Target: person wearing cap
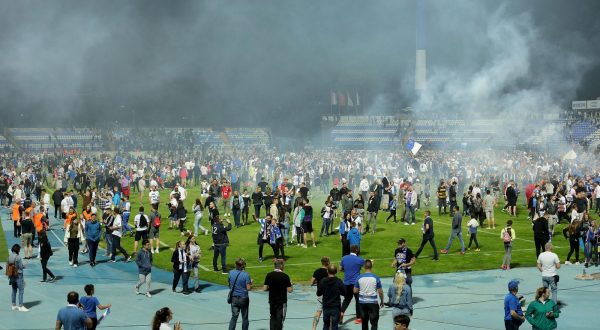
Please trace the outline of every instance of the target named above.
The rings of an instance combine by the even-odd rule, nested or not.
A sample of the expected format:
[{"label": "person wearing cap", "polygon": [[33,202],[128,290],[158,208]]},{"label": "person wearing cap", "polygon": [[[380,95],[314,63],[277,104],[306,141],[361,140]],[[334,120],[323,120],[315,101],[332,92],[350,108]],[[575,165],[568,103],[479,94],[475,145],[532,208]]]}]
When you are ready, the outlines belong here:
[{"label": "person wearing cap", "polygon": [[403,272],[406,276],[406,284],[411,286],[412,282],[412,272],[411,268],[416,262],[416,258],[411,249],[408,248],[406,244],[406,239],[402,238],[398,240],[398,246],[394,253],[395,258],[392,264],[392,267],[395,267],[397,272]]},{"label": "person wearing cap", "polygon": [[508,289],[509,293],[505,296],[504,301],[504,322],[506,330],[514,330],[518,329],[525,320],[519,299],[517,296],[518,290],[518,286],[520,282],[516,280],[511,280],[508,284]]}]

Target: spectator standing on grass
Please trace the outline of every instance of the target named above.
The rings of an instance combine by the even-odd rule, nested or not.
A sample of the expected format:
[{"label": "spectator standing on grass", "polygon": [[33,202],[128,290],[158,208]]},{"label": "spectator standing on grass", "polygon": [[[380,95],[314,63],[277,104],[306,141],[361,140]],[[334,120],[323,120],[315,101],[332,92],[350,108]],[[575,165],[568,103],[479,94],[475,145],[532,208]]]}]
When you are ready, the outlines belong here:
[{"label": "spectator standing on grass", "polygon": [[139,214],[136,215],[134,219],[135,232],[134,245],[134,249],[133,254],[137,253],[138,247],[138,243],[140,240],[145,241],[148,239],[148,229],[150,224],[150,220],[146,214],[144,214],[144,206],[139,206]]},{"label": "spectator standing on grass", "polygon": [[552,300],[558,304],[557,295],[557,285],[559,277],[558,278],[557,271],[561,265],[558,257],[556,253],[552,252],[553,248],[552,243],[545,243],[545,252],[541,253],[538,257],[537,262],[537,269],[541,272],[542,278],[542,282],[544,287],[550,287],[552,294]]},{"label": "spectator standing on grass", "polygon": [[[325,256],[321,258],[321,267],[317,268],[313,273],[311,281],[311,286],[318,286],[321,280],[327,277],[327,270],[330,264],[330,258]],[[314,330],[316,330],[320,318],[322,313],[323,307],[323,297],[318,295],[317,291],[317,308],[313,319],[312,328]],[[339,318],[339,311],[338,316]]]},{"label": "spectator standing on grass", "polygon": [[221,270],[222,274],[228,274],[226,266],[226,249],[229,244],[229,240],[227,232],[231,230],[232,226],[230,220],[226,218],[227,226],[224,226],[222,220],[217,216],[214,220],[212,227],[212,236],[214,248],[213,263],[213,268],[215,272],[219,271],[217,265],[217,261],[220,254],[221,260]]},{"label": "spectator standing on grass", "polygon": [[538,257],[544,248],[545,244],[549,241],[549,235],[550,235],[547,218],[544,216],[539,216],[533,221],[533,225],[534,243],[536,251],[536,257]]},{"label": "spectator standing on grass", "polygon": [[90,284],[86,284],[84,289],[86,296],[80,298],[79,302],[86,314],[92,321],[92,326],[87,328],[87,330],[95,330],[98,323],[96,309],[104,310],[111,307],[113,305],[109,304],[105,305],[101,305],[98,299],[94,296],[95,290],[94,285]]},{"label": "spectator standing on grass", "polygon": [[292,284],[288,275],[284,273],[284,260],[278,259],[274,262],[275,270],[266,275],[263,290],[269,292],[270,320],[270,330],[279,330],[283,329],[283,323],[285,320],[287,308],[287,294],[293,292]]},{"label": "spectator standing on grass", "polygon": [[[150,249],[152,253],[159,253],[160,241],[160,231],[161,219],[161,215],[153,205],[150,214],[150,218],[152,223],[149,229],[149,233],[148,237],[151,243],[151,249]],[[155,244],[156,248],[153,248],[153,244]]]},{"label": "spectator standing on grass", "polygon": [[136,256],[136,264],[138,268],[138,281],[136,285],[135,284],[136,295],[140,295],[139,288],[145,283],[146,285],[146,291],[145,295],[149,298],[151,297],[150,289],[151,285],[151,271],[153,262],[153,258],[151,250],[151,244],[147,238],[142,241],[142,248]]},{"label": "spectator standing on grass", "polygon": [[245,271],[246,263],[245,259],[241,258],[238,258],[235,263],[235,270],[231,271],[228,278],[228,283],[231,293],[231,308],[232,316],[229,323],[229,330],[235,330],[238,317],[241,312],[242,315],[242,330],[249,330],[249,290],[251,290],[253,283],[249,274]]},{"label": "spectator standing on grass", "polygon": [[74,291],[68,292],[67,299],[68,305],[60,309],[57,316],[56,323],[56,330],[59,330],[64,327],[65,330],[80,330],[89,329],[93,327],[93,323],[91,319],[84,310],[80,308],[79,298],[79,294]]},{"label": "spectator standing on grass", "polygon": [[415,255],[415,259],[419,256],[428,241],[432,247],[434,255],[433,260],[438,260],[438,251],[435,243],[434,236],[434,232],[433,221],[431,217],[431,211],[425,209],[424,213],[425,215],[425,219],[423,224],[422,229],[423,234],[422,239],[420,246]]},{"label": "spectator standing on grass", "polygon": [[306,199],[303,208],[304,212],[300,213],[303,215],[302,220],[302,225],[303,238],[304,242],[303,249],[308,247],[307,235],[310,235],[312,242],[312,246],[316,248],[316,242],[315,235],[313,231],[313,209],[308,200]]},{"label": "spectator standing on grass", "polygon": [[504,255],[501,268],[505,270],[510,270],[511,258],[512,246],[512,242],[516,239],[516,235],[515,231],[512,227],[513,221],[508,219],[505,229],[504,227],[501,232],[500,237],[503,241],[504,245],[505,255]]},{"label": "spectator standing on grass", "polygon": [[486,195],[483,199],[483,208],[485,212],[485,216],[488,221],[488,229],[495,229],[494,207],[496,206],[496,199],[491,194],[490,189],[486,190]]},{"label": "spectator standing on grass", "polygon": [[455,236],[459,239],[461,246],[461,250],[460,254],[464,256],[465,250],[464,241],[462,235],[462,216],[459,212],[459,207],[455,205],[454,211],[454,215],[452,219],[452,227],[451,232],[446,248],[440,251],[442,254],[447,254],[451,246],[453,240]]},{"label": "spectator standing on grass", "polygon": [[[325,330],[337,330],[340,316],[341,314],[341,297],[345,296],[346,289],[342,281],[336,277],[337,271],[337,267],[334,265],[328,265],[327,270],[327,276],[319,281],[317,291],[317,296],[322,300],[323,328]],[[316,330],[316,323],[313,321],[313,330]]]},{"label": "spectator standing on grass", "polygon": [[364,273],[359,276],[356,281],[353,289],[354,293],[358,293],[359,297],[359,302],[361,313],[362,330],[369,330],[369,322],[371,325],[371,329],[378,330],[379,311],[384,305],[384,296],[381,281],[379,277],[372,273],[373,262],[369,259],[367,259],[364,264]]},{"label": "spectator standing on grass", "polygon": [[518,290],[518,286],[520,282],[516,280],[511,280],[508,284],[508,289],[509,293],[505,296],[504,301],[504,322],[506,330],[517,330],[520,326],[525,320],[519,299],[517,296]]},{"label": "spectator standing on grass", "polygon": [[343,324],[343,319],[345,312],[353,297],[355,301],[356,320],[355,323],[360,324],[360,315],[361,315],[358,302],[358,293],[354,293],[354,288],[357,279],[360,275],[360,271],[366,261],[357,255],[358,251],[358,246],[351,246],[350,249],[351,253],[345,256],[341,259],[340,266],[341,269],[344,273],[345,296],[343,302],[339,322],[339,324]]}]

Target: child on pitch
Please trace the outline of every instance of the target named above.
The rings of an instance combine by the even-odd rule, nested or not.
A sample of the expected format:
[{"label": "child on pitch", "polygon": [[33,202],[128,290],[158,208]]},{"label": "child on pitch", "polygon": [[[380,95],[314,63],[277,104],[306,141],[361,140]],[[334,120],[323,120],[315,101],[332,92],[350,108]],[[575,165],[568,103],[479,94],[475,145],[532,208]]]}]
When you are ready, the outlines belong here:
[{"label": "child on pitch", "polygon": [[470,250],[471,246],[472,243],[475,242],[475,251],[479,253],[480,250],[477,238],[477,232],[479,225],[480,225],[475,216],[476,215],[473,215],[467,225],[469,229],[470,237],[469,243],[467,249],[468,250]]},{"label": "child on pitch", "polygon": [[97,313],[96,315],[96,309],[104,310],[111,307],[111,304],[101,305],[98,299],[94,295],[95,290],[93,284],[87,284],[84,288],[86,295],[80,298],[80,304],[87,315],[93,321],[93,326],[87,330],[95,330],[98,323]]},{"label": "child on pitch", "polygon": [[514,229],[512,227],[513,221],[508,219],[506,227],[501,230],[500,238],[503,240],[505,252],[501,268],[505,270],[510,270],[512,243],[516,238],[516,234]]}]

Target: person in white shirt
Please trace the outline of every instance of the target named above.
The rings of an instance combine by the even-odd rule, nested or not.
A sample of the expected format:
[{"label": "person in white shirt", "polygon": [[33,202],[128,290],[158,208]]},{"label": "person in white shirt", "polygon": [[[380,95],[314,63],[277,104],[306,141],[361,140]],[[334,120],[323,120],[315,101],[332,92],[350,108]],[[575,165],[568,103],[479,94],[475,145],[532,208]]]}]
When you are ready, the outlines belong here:
[{"label": "person in white shirt", "polygon": [[361,180],[359,186],[359,190],[360,188],[362,198],[366,201],[369,188],[369,183],[365,176],[363,176]]},{"label": "person in white shirt", "polygon": [[557,296],[557,287],[558,279],[557,270],[561,267],[560,261],[556,253],[552,252],[553,248],[553,244],[549,242],[545,244],[545,252],[540,253],[537,260],[537,268],[541,273],[543,286],[551,289],[552,295],[552,300],[558,303]]},{"label": "person in white shirt", "polygon": [[122,235],[122,218],[120,209],[117,206],[114,210],[115,216],[112,227],[110,228],[112,231],[112,247],[111,262],[116,262],[115,258],[117,251],[121,252],[124,256],[126,262],[129,262],[131,260],[131,256],[127,252],[121,245],[120,243]]},{"label": "person in white shirt", "polygon": [[145,185],[145,180],[143,176],[140,176],[138,182],[139,200],[141,202],[143,198],[143,195],[145,191],[146,183]]},{"label": "person in white shirt", "polygon": [[138,242],[141,240],[148,240],[148,231],[150,223],[150,220],[148,216],[144,214],[144,206],[139,206],[139,214],[136,215],[134,219],[135,232],[134,245],[134,254],[137,253]]},{"label": "person in white shirt", "polygon": [[151,186],[151,190],[149,193],[149,200],[151,205],[156,209],[158,209],[160,201],[160,195],[158,191],[156,186]]},{"label": "person in white shirt", "polygon": [[164,307],[155,312],[152,324],[152,329],[165,330],[181,330],[182,328],[179,322],[175,322],[173,327],[169,324],[173,317],[172,311],[168,307]]},{"label": "person in white shirt", "polygon": [[42,210],[46,215],[47,218],[48,216],[48,212],[50,204],[50,196],[45,189],[42,189],[42,205],[40,206],[40,210]]}]

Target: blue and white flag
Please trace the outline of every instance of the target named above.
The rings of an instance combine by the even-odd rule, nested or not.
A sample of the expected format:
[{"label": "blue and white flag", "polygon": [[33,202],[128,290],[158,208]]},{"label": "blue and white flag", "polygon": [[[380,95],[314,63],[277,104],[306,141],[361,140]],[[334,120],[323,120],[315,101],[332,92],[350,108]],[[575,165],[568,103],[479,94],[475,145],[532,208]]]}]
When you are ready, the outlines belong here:
[{"label": "blue and white flag", "polygon": [[416,155],[422,146],[421,144],[417,142],[412,139],[409,139],[406,146],[407,148],[407,149],[411,151],[413,155]]}]

